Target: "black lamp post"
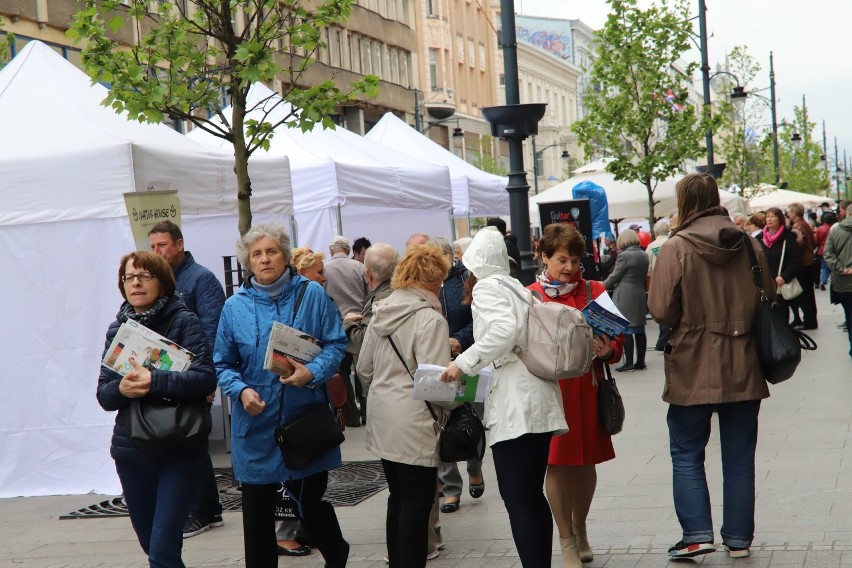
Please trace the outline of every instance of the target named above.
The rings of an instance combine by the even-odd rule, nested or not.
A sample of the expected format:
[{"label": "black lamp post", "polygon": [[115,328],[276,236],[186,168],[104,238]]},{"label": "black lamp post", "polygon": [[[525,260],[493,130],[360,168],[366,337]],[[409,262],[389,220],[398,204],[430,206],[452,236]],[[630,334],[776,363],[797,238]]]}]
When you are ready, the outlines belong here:
[{"label": "black lamp post", "polygon": [[509,193],[511,230],[516,237],[521,254],[521,281],[526,285],[531,284],[535,278],[536,267],[532,260],[528,194],[529,188],[524,167],[522,141],[529,136],[537,134],[539,120],[543,117],[547,105],[542,103],[520,104],[518,77],[514,0],[501,0],[501,29],[500,40],[503,53],[506,100],[506,105],[482,108],[483,117],[490,123],[493,136],[508,140],[510,165],[507,189]]}]

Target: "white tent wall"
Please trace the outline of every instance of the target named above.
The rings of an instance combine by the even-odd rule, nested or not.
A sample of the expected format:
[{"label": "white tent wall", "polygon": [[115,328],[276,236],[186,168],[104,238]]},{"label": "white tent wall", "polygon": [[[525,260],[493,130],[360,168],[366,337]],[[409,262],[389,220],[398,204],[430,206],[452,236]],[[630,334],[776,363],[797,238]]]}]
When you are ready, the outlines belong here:
[{"label": "white tent wall", "polygon": [[134,247],[127,219],[117,218],[0,226],[0,262],[5,274],[0,303],[0,361],[0,400],[6,401],[0,416],[0,497],[96,493],[117,494],[120,490],[108,449],[115,415],[101,410],[95,395],[106,330],[122,300],[117,286],[118,260]]}]

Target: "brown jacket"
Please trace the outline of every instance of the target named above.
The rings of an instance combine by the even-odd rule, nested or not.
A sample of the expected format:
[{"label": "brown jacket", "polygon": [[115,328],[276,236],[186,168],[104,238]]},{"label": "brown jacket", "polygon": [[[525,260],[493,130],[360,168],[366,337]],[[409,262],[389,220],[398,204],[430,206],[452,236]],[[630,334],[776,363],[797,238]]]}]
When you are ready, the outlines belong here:
[{"label": "brown jacket", "polygon": [[[661,248],[652,274],[648,303],[650,311],[655,320],[674,329],[664,352],[666,377],[663,400],[671,404],[685,406],[762,399],[770,395],[760,369],[751,330],[760,294],[751,276],[747,252],[743,246],[743,234],[719,208],[709,211],[678,229]],[[764,290],[774,301],[775,287],[761,244],[748,237],[761,267]]]}]

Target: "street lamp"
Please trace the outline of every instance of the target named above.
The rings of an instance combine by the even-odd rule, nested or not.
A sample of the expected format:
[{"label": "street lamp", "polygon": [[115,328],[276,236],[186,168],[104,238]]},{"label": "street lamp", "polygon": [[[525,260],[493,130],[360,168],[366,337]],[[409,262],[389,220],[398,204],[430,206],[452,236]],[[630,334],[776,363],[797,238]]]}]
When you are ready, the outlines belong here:
[{"label": "street lamp", "polygon": [[455,140],[456,139],[464,137],[464,131],[460,126],[458,118],[449,118],[429,123],[427,127],[419,131],[421,134],[425,134],[428,130],[436,126],[450,122],[455,122],[457,126],[453,129],[452,136]]},{"label": "street lamp", "polygon": [[[564,146],[563,142],[551,144],[537,150],[536,147],[536,136],[531,137],[533,160],[534,188],[534,193],[538,195],[539,162],[545,150],[553,147]],[[561,156],[564,159],[570,158],[567,150],[563,149]]]}]

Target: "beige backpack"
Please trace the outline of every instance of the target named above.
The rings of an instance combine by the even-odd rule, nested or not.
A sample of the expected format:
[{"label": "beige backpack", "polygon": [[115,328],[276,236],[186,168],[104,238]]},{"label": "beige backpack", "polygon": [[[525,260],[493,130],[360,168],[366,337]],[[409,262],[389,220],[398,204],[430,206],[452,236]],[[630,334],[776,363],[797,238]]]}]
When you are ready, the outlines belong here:
[{"label": "beige backpack", "polygon": [[[549,380],[557,380],[582,376],[590,369],[594,357],[592,328],[586,321],[580,310],[554,302],[541,302],[534,299],[527,316],[528,344],[516,346],[514,352],[531,373],[542,379]],[[499,282],[525,303],[529,302],[511,285],[500,278]]]}]

